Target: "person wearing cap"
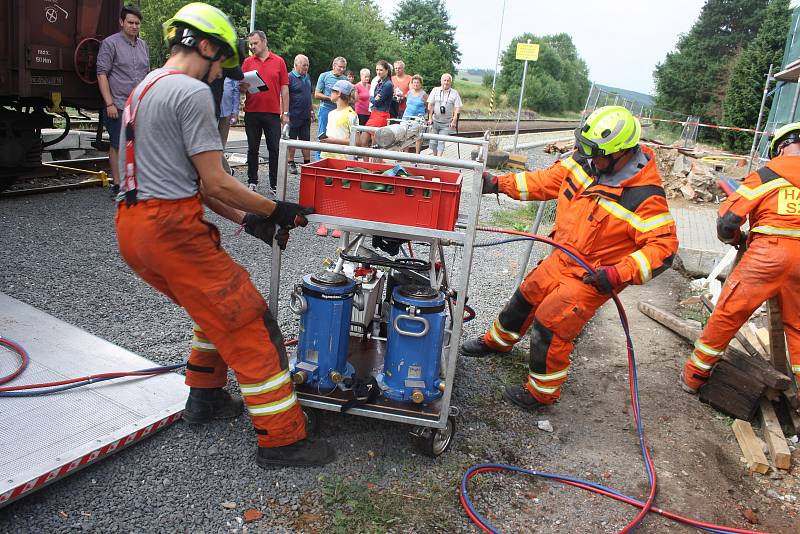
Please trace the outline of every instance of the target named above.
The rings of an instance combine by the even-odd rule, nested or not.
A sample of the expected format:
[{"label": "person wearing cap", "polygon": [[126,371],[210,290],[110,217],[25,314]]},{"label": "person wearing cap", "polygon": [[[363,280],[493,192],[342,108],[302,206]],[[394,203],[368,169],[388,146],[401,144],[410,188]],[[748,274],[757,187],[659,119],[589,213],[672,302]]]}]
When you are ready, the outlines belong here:
[{"label": "person wearing cap", "polygon": [[[343,80],[348,81],[345,72],[347,65],[347,59],[341,56],[338,56],[332,60],[331,70],[321,73],[316,84],[314,94],[314,98],[320,100],[319,110],[317,115],[318,121],[318,136],[326,131],[328,113],[336,108],[330,97],[333,85],[338,81]],[[312,159],[319,160],[320,154],[315,151],[312,155]]]},{"label": "person wearing cap", "polygon": [[[222,147],[209,82],[220,77],[223,69],[239,65],[235,28],[225,14],[217,8],[200,2],[187,4],[164,24],[164,36],[171,53],[163,67],[150,72],[129,96],[123,111],[121,168],[125,169],[115,221],[121,256],[139,277],[185,309],[194,322],[192,348],[186,367],[186,384],[191,388],[182,417],[191,425],[238,417],[246,404],[258,443],[255,461],[260,467],[325,465],[336,457],[328,442],[306,437],[305,420],[291,381],[284,341],[275,318],[246,271],[225,252],[219,229],[205,218],[205,207],[241,226],[245,232],[271,245],[286,246],[291,228],[307,224],[305,217],[311,211],[291,202],[272,201],[252,191],[224,171],[221,162]],[[233,397],[226,389],[228,366],[234,371],[243,398]]]},{"label": "person wearing cap", "polygon": [[614,294],[633,284],[644,284],[670,266],[678,248],[675,222],[670,213],[653,151],[640,143],[641,127],[638,120],[623,106],[607,106],[595,109],[575,131],[576,150],[547,169],[506,174],[499,176],[484,175],[483,193],[502,193],[519,200],[557,200],[553,240],[572,248],[584,258],[593,271],[589,273],[565,252],[555,250],[527,275],[485,334],[463,343],[461,353],[473,357],[508,354],[531,328],[529,370],[523,384],[506,384],[504,398],[527,411],[556,402],[567,377],[574,340],[599,307]]},{"label": "person wearing cap", "polygon": [[[339,80],[332,86],[330,98],[337,108],[329,112],[325,134],[320,137],[321,142],[349,146],[352,129],[358,125],[358,117],[352,107],[355,102],[356,93],[353,84],[346,80]],[[347,155],[329,152],[323,152],[320,157],[325,158],[347,159]],[[317,236],[327,236],[328,230],[324,225],[320,225],[317,230]],[[339,237],[341,233],[337,230],[333,230],[332,237]]]},{"label": "person wearing cap", "polygon": [[[728,198],[720,205],[717,222],[717,235],[722,242],[739,248],[746,247],[742,257],[726,280],[716,305],[680,374],[680,385],[686,391],[693,394],[705,383],[736,333],[762,303],[773,297],[778,297],[788,348],[791,372],[800,384],[800,277],[800,121],[776,129],[769,147],[770,159],[765,166],[751,173],[741,183],[733,182]],[[740,228],[749,221],[749,234]]]}]

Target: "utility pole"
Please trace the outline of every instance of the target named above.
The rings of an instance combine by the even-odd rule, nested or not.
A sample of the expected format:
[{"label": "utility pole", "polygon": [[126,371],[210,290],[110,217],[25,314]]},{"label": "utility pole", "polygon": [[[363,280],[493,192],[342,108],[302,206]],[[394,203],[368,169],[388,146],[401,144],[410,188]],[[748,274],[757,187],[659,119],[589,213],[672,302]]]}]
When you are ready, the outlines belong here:
[{"label": "utility pole", "polygon": [[506,0],[503,0],[503,6],[501,14],[500,29],[499,29],[496,59],[493,76],[492,86],[490,100],[490,116],[493,112],[494,106],[495,88],[497,76],[499,62],[501,41],[503,24],[504,20],[504,16],[506,5]]},{"label": "utility pole", "polygon": [[250,30],[251,34],[255,29],[255,22],[256,4],[256,0],[251,0],[250,21]]}]

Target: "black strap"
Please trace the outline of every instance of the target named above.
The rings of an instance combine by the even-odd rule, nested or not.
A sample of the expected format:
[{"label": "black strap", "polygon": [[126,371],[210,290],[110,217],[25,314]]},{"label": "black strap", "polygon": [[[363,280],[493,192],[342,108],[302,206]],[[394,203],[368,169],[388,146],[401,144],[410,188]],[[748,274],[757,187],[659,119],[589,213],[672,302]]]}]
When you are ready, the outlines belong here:
[{"label": "black strap", "polygon": [[213,374],[215,370],[213,367],[201,366],[194,364],[188,361],[186,365],[187,370],[196,372],[209,373]]},{"label": "black strap", "polygon": [[407,313],[412,306],[413,306],[418,314],[428,314],[439,313],[445,309],[445,304],[443,303],[439,305],[433,306],[426,306],[411,305],[395,301],[393,298],[391,302],[394,307],[395,307]]},{"label": "black strap", "polygon": [[375,265],[421,272],[426,272],[430,270],[430,263],[420,259],[410,258],[399,258],[392,260],[378,256],[374,257],[360,256],[352,255],[341,253],[340,256],[343,260],[370,265]]},{"label": "black strap", "polygon": [[350,386],[353,393],[354,398],[342,405],[341,410],[343,414],[354,407],[363,405],[374,402],[380,394],[380,388],[374,376],[370,376],[363,378],[353,378],[351,384],[347,384],[348,380],[346,379],[345,384]]}]

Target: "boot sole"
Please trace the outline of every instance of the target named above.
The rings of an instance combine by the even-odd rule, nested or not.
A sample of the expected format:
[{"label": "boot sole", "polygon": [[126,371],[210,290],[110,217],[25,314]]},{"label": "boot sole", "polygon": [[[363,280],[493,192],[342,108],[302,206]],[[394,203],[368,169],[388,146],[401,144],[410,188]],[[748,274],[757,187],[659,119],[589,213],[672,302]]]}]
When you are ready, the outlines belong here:
[{"label": "boot sole", "polygon": [[502,356],[507,354],[507,353],[491,351],[487,352],[473,352],[465,350],[463,347],[459,349],[459,353],[465,357],[478,358],[486,358],[496,356]]},{"label": "boot sole", "polygon": [[239,416],[244,412],[241,409],[237,414],[223,415],[219,415],[208,417],[202,417],[190,415],[185,412],[182,413],[182,419],[186,422],[190,424],[207,424],[219,420],[224,420],[237,418]]},{"label": "boot sole", "polygon": [[312,462],[305,462],[291,461],[272,459],[266,459],[256,456],[256,463],[260,468],[281,467],[322,467],[332,462],[336,459],[336,455],[334,453],[329,459]]}]

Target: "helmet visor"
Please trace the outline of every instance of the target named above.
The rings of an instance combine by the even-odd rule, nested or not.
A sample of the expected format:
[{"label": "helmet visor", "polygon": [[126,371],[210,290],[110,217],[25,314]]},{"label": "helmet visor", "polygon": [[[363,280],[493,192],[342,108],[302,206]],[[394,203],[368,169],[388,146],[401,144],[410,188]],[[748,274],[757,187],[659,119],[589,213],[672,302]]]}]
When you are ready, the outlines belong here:
[{"label": "helmet visor", "polygon": [[584,135],[580,126],[575,131],[576,146],[584,156],[589,157],[600,156],[605,155],[605,151],[601,148],[598,143],[590,139]]}]

